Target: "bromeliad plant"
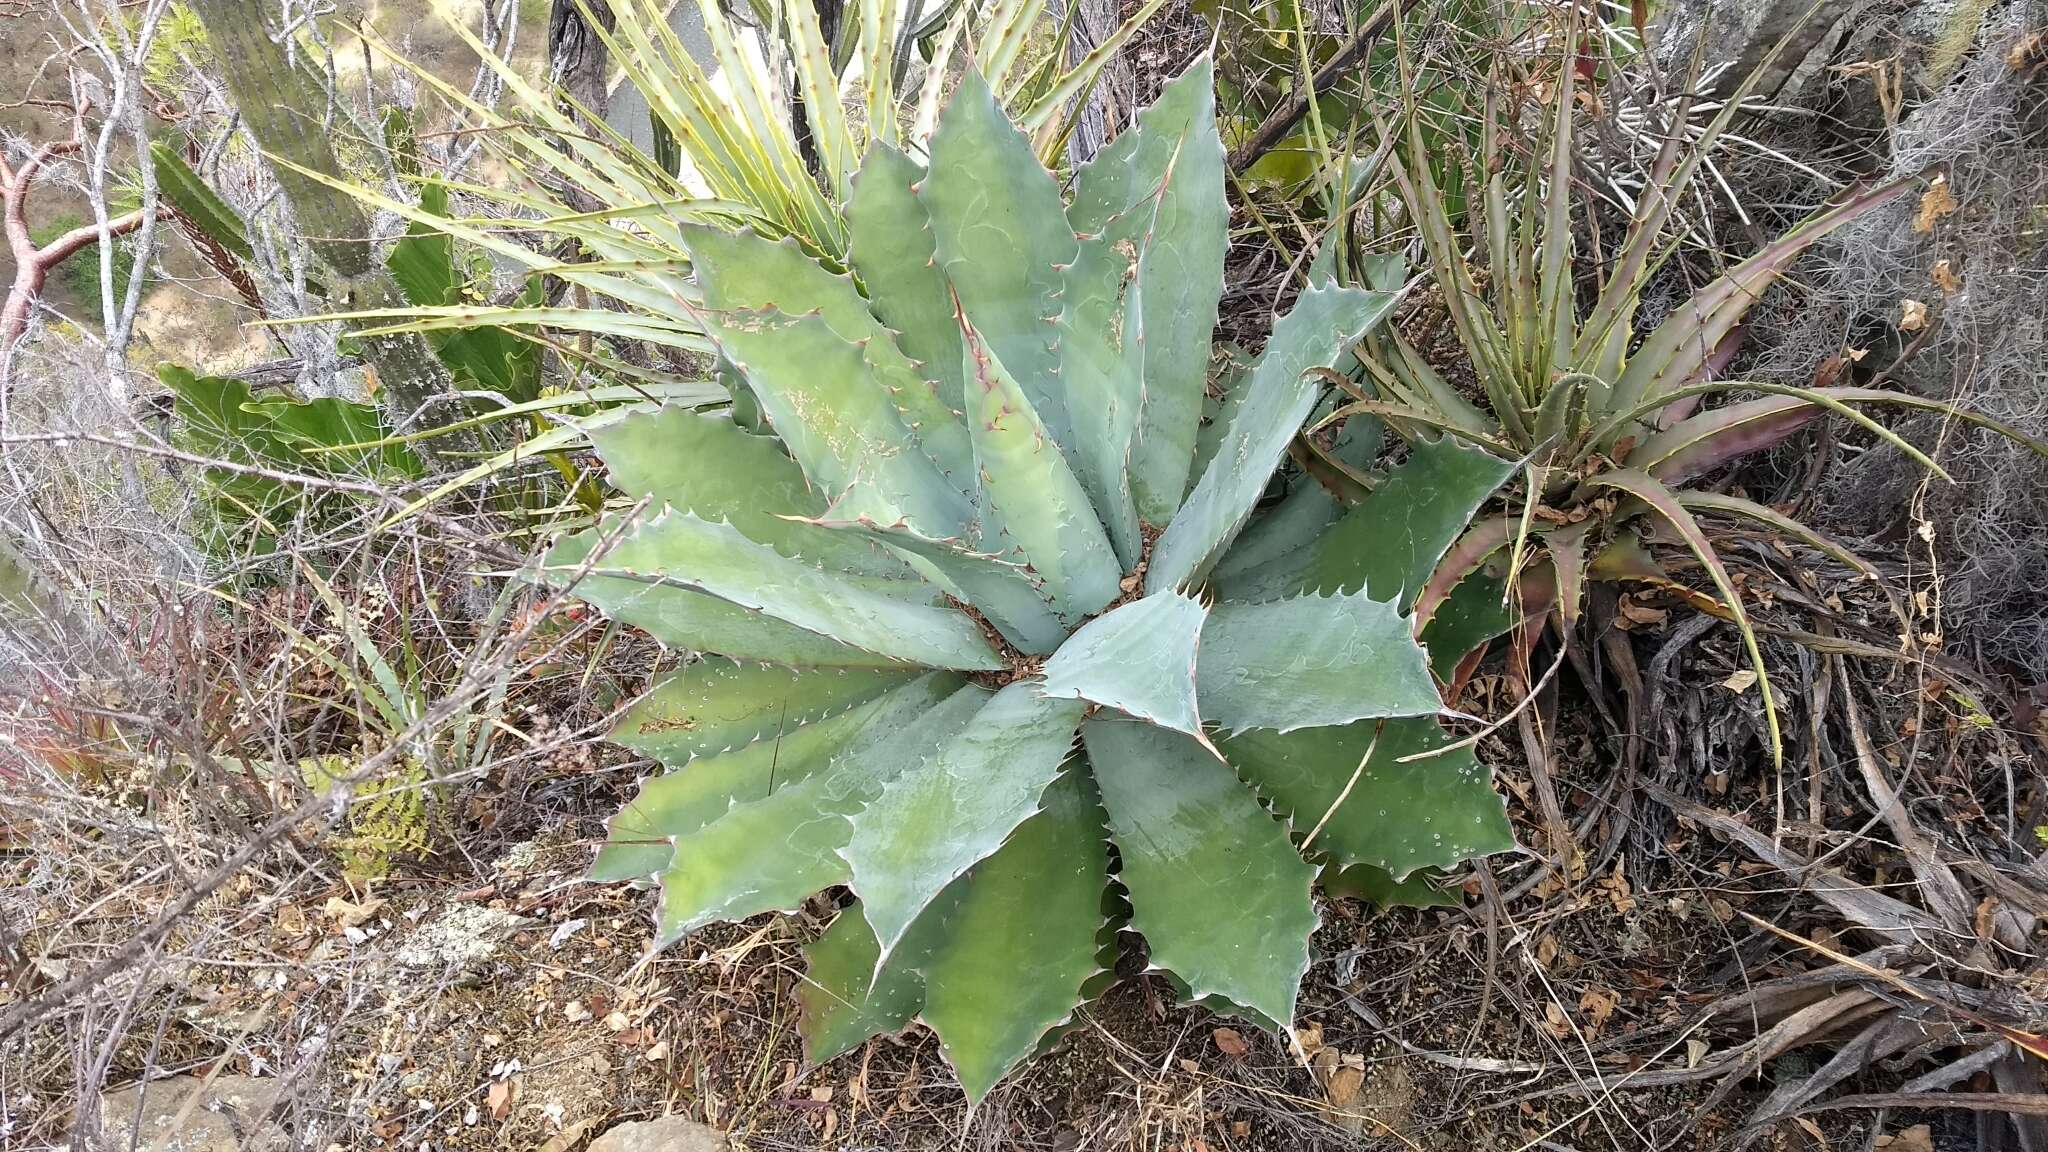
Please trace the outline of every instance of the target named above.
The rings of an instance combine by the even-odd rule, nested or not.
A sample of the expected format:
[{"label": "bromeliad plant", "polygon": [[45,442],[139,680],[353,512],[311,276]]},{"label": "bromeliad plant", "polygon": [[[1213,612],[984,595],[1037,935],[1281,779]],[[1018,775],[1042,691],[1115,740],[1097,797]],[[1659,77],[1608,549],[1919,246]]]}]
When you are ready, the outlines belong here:
[{"label": "bromeliad plant", "polygon": [[709,923],[795,907],[839,885],[857,897],[810,948],[802,1030],[815,1060],[920,1019],[935,1030],[970,1096],[977,1100],[1104,986],[1124,927],[1187,995],[1275,1027],[1290,1023],[1317,918],[1310,892],[1319,864],[1381,900],[1435,896],[1421,877],[1512,843],[1489,773],[1438,727],[1439,694],[1403,606],[1508,465],[1447,442],[1422,455],[1472,474],[1440,493],[1392,478],[1370,503],[1384,526],[1373,577],[1315,595],[1214,599],[1218,573],[1288,553],[1330,520],[1335,503],[1313,486],[1254,519],[1254,507],[1324,389],[1316,371],[1339,364],[1394,303],[1392,294],[1326,286],[1303,294],[1240,380],[1214,429],[1199,429],[1228,221],[1206,58],[1075,178],[1071,206],[978,75],[968,74],[935,128],[927,169],[886,144],[872,147],[851,188],[848,277],[789,243],[693,225],[681,231],[696,273],[696,318],[736,370],[772,435],[752,433],[724,412],[652,406],[595,421],[589,435],[632,507],[555,546],[542,576],[668,643],[702,654],[631,709],[614,737],[667,765],[613,821],[594,876],[659,883],[658,942],[668,944]]},{"label": "bromeliad plant", "polygon": [[[1411,440],[1447,434],[1523,463],[1524,481],[1502,512],[1477,521],[1422,588],[1415,615],[1429,627],[1440,610],[1452,613],[1444,629],[1475,645],[1528,619],[1557,615],[1573,626],[1590,581],[1663,577],[1664,570],[1639,538],[1638,528],[1667,529],[1708,574],[1725,613],[1738,625],[1762,691],[1774,758],[1781,750],[1775,710],[1753,628],[1718,553],[1694,516],[1729,517],[1818,549],[1875,578],[1875,572],[1846,548],[1763,504],[1695,486],[1733,462],[1782,442],[1812,421],[1831,413],[1850,419],[1945,477],[1931,460],[1858,409],[1873,404],[1941,411],[2018,436],[2013,430],[1942,403],[1883,389],[1828,386],[1805,388],[1718,379],[1738,345],[1740,324],[1752,304],[1813,242],[1910,190],[1910,180],[1856,192],[1729,269],[1639,338],[1633,324],[1647,280],[1672,250],[1666,228],[1704,153],[1727,126],[1747,91],[1747,84],[1687,143],[1692,97],[1682,100],[1597,294],[1581,309],[1574,261],[1573,116],[1579,69],[1574,61],[1529,85],[1553,92],[1554,103],[1520,152],[1534,158],[1514,181],[1500,158],[1510,151],[1497,94],[1514,86],[1490,84],[1481,122],[1485,142],[1462,234],[1438,191],[1412,96],[1402,96],[1396,125],[1378,121],[1394,179],[1477,387],[1460,391],[1392,326],[1368,337],[1361,358],[1367,385],[1324,423],[1371,413]],[[1361,491],[1370,478],[1347,474],[1342,460],[1319,460],[1335,485]],[[1766,394],[1701,411],[1704,397],[1746,390]],[[1501,606],[1504,591],[1522,610]],[[1463,232],[1475,238],[1469,259]],[[1310,434],[1299,447],[1316,452]]]}]

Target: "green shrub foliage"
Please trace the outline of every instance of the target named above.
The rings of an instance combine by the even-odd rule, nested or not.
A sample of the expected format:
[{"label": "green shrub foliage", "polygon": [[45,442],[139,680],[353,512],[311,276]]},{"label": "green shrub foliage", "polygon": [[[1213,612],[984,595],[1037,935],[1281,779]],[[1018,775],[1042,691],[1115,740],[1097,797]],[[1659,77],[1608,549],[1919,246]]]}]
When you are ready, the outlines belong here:
[{"label": "green shrub foliage", "polygon": [[[1274,1027],[1290,1023],[1317,919],[1310,888],[1319,868],[1380,899],[1440,900],[1426,874],[1512,844],[1489,773],[1439,728],[1440,695],[1406,609],[1431,569],[1510,466],[1474,449],[1429,444],[1396,469],[1431,467],[1431,485],[1396,484],[1376,545],[1286,569],[1342,511],[1314,485],[1259,509],[1290,442],[1393,295],[1320,285],[1276,321],[1262,357],[1234,378],[1214,428],[1200,427],[1228,223],[1206,58],[1074,179],[1071,204],[973,72],[941,116],[926,165],[876,143],[852,183],[848,273],[822,265],[791,241],[685,225],[697,296],[687,301],[743,384],[759,433],[724,412],[648,406],[592,423],[591,438],[632,508],[554,546],[543,578],[672,645],[700,654],[630,710],[615,738],[667,765],[613,821],[595,876],[660,883],[659,942],[844,887],[856,897],[809,950],[802,1031],[816,1060],[921,1019],[975,1099],[1058,1032],[1135,941],[1187,996]],[[1226,572],[1260,594],[1225,595]]]}]

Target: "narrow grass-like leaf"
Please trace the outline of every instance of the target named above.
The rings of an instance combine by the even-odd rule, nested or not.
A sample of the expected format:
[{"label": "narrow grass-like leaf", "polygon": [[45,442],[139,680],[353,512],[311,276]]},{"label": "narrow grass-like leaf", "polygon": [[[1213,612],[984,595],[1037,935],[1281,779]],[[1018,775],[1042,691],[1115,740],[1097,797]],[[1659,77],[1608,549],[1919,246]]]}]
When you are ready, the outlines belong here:
[{"label": "narrow grass-like leaf", "polygon": [[1319,388],[1309,369],[1334,365],[1362,335],[1388,313],[1395,296],[1339,288],[1304,291],[1290,313],[1278,321],[1266,349],[1247,384],[1248,391],[1212,463],[1155,545],[1147,576],[1148,592],[1197,584],[1244,524],[1293,436],[1314,407]]},{"label": "narrow grass-like leaf", "polygon": [[1222,604],[1213,608],[1202,630],[1197,672],[1202,717],[1234,731],[1256,727],[1282,730],[1346,724],[1364,718],[1431,715],[1442,709],[1423,651],[1391,601],[1377,601],[1363,592],[1324,597],[1309,595],[1257,604]]},{"label": "narrow grass-like leaf", "polygon": [[1119,880],[1131,894],[1133,928],[1146,938],[1152,966],[1170,971],[1188,986],[1195,999],[1218,994],[1285,1026],[1293,1021],[1298,987],[1309,962],[1309,939],[1318,921],[1310,890],[1315,873],[1290,844],[1285,827],[1267,813],[1251,790],[1213,753],[1186,736],[1137,722],[1095,719],[1084,725],[1084,738],[1122,862]]},{"label": "narrow grass-like leaf", "polygon": [[1783,749],[1776,704],[1769,681],[1768,672],[1739,594],[1712,545],[1692,517],[1669,489],[1646,474],[1633,469],[1620,469],[1587,479],[1588,487],[1609,489],[1637,497],[1668,522],[1700,561],[1732,617],[1756,674],[1767,722],[1769,746],[1774,763],[1782,763]]}]

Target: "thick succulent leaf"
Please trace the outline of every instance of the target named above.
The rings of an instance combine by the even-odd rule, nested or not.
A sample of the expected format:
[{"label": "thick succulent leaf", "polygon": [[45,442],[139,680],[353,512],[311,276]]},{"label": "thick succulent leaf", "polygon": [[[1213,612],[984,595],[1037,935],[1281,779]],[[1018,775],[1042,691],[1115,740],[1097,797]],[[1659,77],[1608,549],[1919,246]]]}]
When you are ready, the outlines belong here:
[{"label": "thick succulent leaf", "polygon": [[1202,401],[1201,420],[1196,433],[1194,458],[1190,473],[1190,483],[1197,483],[1215,457],[1244,398],[1256,358],[1234,342],[1220,346],[1221,362],[1213,372],[1213,388],[1204,387]]},{"label": "thick succulent leaf", "polygon": [[1048,696],[1085,699],[1208,742],[1202,732],[1195,677],[1198,646],[1207,609],[1198,600],[1176,593],[1162,593],[1125,604],[1086,623],[1045,663],[1043,691]]},{"label": "thick succulent leaf", "polygon": [[1397,907],[1426,908],[1462,906],[1462,899],[1456,890],[1439,887],[1426,872],[1417,872],[1398,882],[1385,870],[1368,865],[1356,865],[1348,868],[1326,868],[1321,875],[1320,883],[1325,892],[1332,897],[1352,897],[1368,901],[1381,910]]},{"label": "thick succulent leaf", "polygon": [[1669,486],[1681,485],[1746,456],[1778,444],[1826,413],[1824,409],[1797,396],[1773,395],[1726,405],[1686,418],[1645,441],[1628,455],[1628,463]]},{"label": "thick succulent leaf", "polygon": [[919,676],[915,669],[797,668],[741,663],[715,656],[690,662],[639,699],[621,717],[608,738],[674,768],[700,756],[716,754],[851,709]]},{"label": "thick succulent leaf", "polygon": [[879,143],[871,148],[856,178],[847,211],[852,267],[866,287],[874,314],[896,333],[896,343],[933,385],[940,402],[956,412],[962,410],[963,354],[948,282],[937,265],[929,217],[914,191],[925,169],[893,147]]},{"label": "thick succulent leaf", "polygon": [[882,787],[907,766],[929,756],[964,729],[991,694],[977,686],[959,687],[957,678],[934,673],[918,682],[919,693],[906,689],[892,694],[887,722],[870,725],[802,780],[779,788],[761,799],[738,804],[703,827],[676,836],[672,866],[661,876],[662,899],[657,921],[656,945],[667,944],[710,922],[742,919],[765,912],[792,910],[814,893],[850,878],[839,852],[853,832],[848,817],[879,794]]},{"label": "thick succulent leaf", "polygon": [[[1319,541],[1324,530],[1343,516],[1348,506],[1312,476],[1298,476],[1290,492],[1273,506],[1254,515],[1212,571],[1212,583],[1222,599],[1247,601],[1277,598],[1300,590],[1301,572],[1313,563],[1315,552],[1303,551]],[[1354,471],[1366,471],[1378,458],[1385,427],[1379,418],[1359,413],[1348,418],[1327,451],[1329,458]]]},{"label": "thick succulent leaf", "polygon": [[1071,461],[1125,569],[1135,567],[1142,548],[1139,519],[1131,492],[1128,463],[1143,401],[1143,362],[1149,345],[1143,336],[1135,274],[1140,260],[1102,237],[1083,238],[1076,260],[1066,270],[1056,334],[1064,392],[1072,419]]},{"label": "thick succulent leaf", "polygon": [[1005,367],[1023,387],[1039,417],[1061,446],[1073,443],[1053,337],[1064,268],[1076,258],[1077,246],[1057,184],[1035,157],[1028,139],[1007,119],[980,74],[970,69],[951,99],[931,140],[929,172],[918,187],[918,197],[930,216],[938,263],[952,284],[959,301]]},{"label": "thick succulent leaf", "polygon": [[1255,604],[1216,605],[1201,632],[1197,677],[1202,717],[1235,731],[1256,727],[1283,730],[1346,724],[1358,719],[1431,715],[1442,709],[1423,651],[1412,636],[1411,623],[1388,601],[1377,601],[1364,592],[1324,597],[1312,595]]},{"label": "thick succulent leaf", "polygon": [[973,531],[973,511],[964,486],[972,483],[971,450],[966,463],[948,471],[921,450],[867,354],[876,344],[858,345],[839,334],[819,314],[796,318],[777,312],[723,314],[710,330],[722,353],[737,366],[764,415],[812,483],[838,498],[854,488],[871,494],[876,507],[898,511],[924,532],[939,536],[965,535]]},{"label": "thick succulent leaf", "polygon": [[937,540],[922,536],[903,523],[884,526],[869,520],[827,523],[867,536],[925,562],[927,575],[959,600],[975,607],[1007,640],[1025,654],[1046,655],[1055,651],[1067,637],[1068,626],[1061,620],[1045,581],[1022,563],[972,551],[956,540]]},{"label": "thick succulent leaf", "polygon": [[808,724],[781,729],[725,753],[701,757],[676,770],[644,781],[638,796],[609,822],[610,833],[593,869],[593,880],[644,880],[668,868],[673,855],[672,838],[693,832],[726,814],[736,804],[762,799],[778,789],[804,780],[843,747],[867,733],[891,731],[931,707],[931,682],[921,679],[861,705]]},{"label": "thick succulent leaf", "polygon": [[773,243],[751,233],[689,225],[682,232],[703,290],[706,307],[719,311],[775,312],[794,317],[816,312],[836,335],[857,346],[869,367],[869,373],[925,454],[945,473],[966,484],[971,453],[965,429],[954,409],[942,400],[937,385],[918,369],[875,315],[850,278],[834,274],[803,253],[791,239]]},{"label": "thick succulent leaf", "polygon": [[842,852],[886,958],[915,919],[948,884],[993,852],[1023,820],[1039,809],[1040,798],[1072,749],[1083,707],[1082,702],[1041,697],[1035,683],[1019,681],[1004,687],[981,711],[966,731],[888,784],[876,800],[853,817],[854,833]]},{"label": "thick succulent leaf", "polygon": [[1130,485],[1140,518],[1159,525],[1171,519],[1188,488],[1212,337],[1217,315],[1228,226],[1223,174],[1224,150],[1217,132],[1211,58],[1205,53],[1181,76],[1164,87],[1158,100],[1078,174],[1069,218],[1076,232],[1136,245],[1144,342],[1142,410],[1130,460]]},{"label": "thick succulent leaf", "polygon": [[1309,964],[1309,939],[1318,921],[1310,893],[1316,870],[1297,854],[1284,828],[1225,764],[1188,737],[1135,721],[1090,720],[1084,727],[1084,738],[1122,863],[1118,878],[1131,895],[1132,926],[1147,940],[1152,966],[1170,970],[1189,987],[1194,998],[1218,994],[1283,1024],[1293,1020],[1299,983]]},{"label": "thick succulent leaf", "polygon": [[1063,619],[1072,628],[1113,601],[1120,593],[1121,568],[1090,499],[1018,383],[963,316],[962,322],[968,373],[966,408],[984,503],[981,513],[985,531],[999,528],[1000,538],[983,537],[984,550],[1022,560],[1042,579]]},{"label": "thick succulent leaf", "polygon": [[[1492,787],[1490,772],[1465,748],[1403,764],[1399,758],[1451,743],[1433,717],[1412,717],[1285,733],[1255,729],[1220,742],[1226,757],[1303,836],[1322,824],[1311,848],[1329,854],[1340,868],[1369,863],[1402,881],[1419,868],[1447,868],[1465,860],[1514,847],[1502,800]],[[1344,792],[1355,772],[1359,778],[1346,797]]]},{"label": "thick succulent leaf", "polygon": [[901,667],[900,660],[867,651],[689,587],[653,581],[639,575],[607,575],[613,568],[655,564],[658,548],[646,539],[647,525],[636,526],[618,540],[601,562],[578,580],[592,549],[615,532],[617,522],[608,522],[596,529],[563,538],[545,556],[539,580],[560,587],[568,587],[575,596],[600,608],[610,618],[643,629],[664,643],[690,651],[718,653],[737,659],[800,666]]},{"label": "thick succulent leaf", "polygon": [[1507,632],[1517,622],[1518,614],[1506,604],[1506,554],[1497,552],[1496,557],[1456,584],[1425,625],[1421,638],[1436,676],[1449,685],[1461,662],[1479,646]]},{"label": "thick succulent leaf", "polygon": [[[1083,1001],[1083,988],[1099,970],[1098,941],[1108,861],[1101,812],[1084,772],[1068,772],[1044,791],[1043,808],[1020,825],[1006,843],[940,896],[923,919],[935,918],[933,947],[923,969],[926,992],[922,1018],[934,1029],[971,1102],[981,1100],[1002,1077],[1038,1048],[1042,1037],[1068,1020]],[[912,933],[926,931],[922,920]]]},{"label": "thick succulent leaf", "polygon": [[787,556],[805,559],[837,571],[904,578],[912,575],[897,557],[860,538],[794,521],[791,517],[815,516],[826,508],[824,494],[808,486],[801,468],[770,439],[746,433],[723,412],[700,412],[678,407],[664,407],[614,420],[592,422],[587,431],[615,486],[632,497],[646,497],[707,519],[727,519],[746,536]]},{"label": "thick succulent leaf", "polygon": [[1403,611],[1409,610],[1440,560],[1480,507],[1514,472],[1516,465],[1447,436],[1413,442],[1407,459],[1392,469],[1376,489],[1308,547],[1219,586],[1223,595],[1235,599],[1262,599],[1302,592],[1351,592],[1363,588],[1375,596],[1396,600]]},{"label": "thick succulent leaf", "polygon": [[924,982],[917,966],[924,961],[923,939],[900,946],[893,962],[877,970],[881,951],[859,901],[842,910],[826,931],[805,949],[807,971],[796,992],[802,1010],[799,1025],[808,1060],[815,1065],[847,1052],[874,1035],[898,1032],[910,1024],[924,1002]]},{"label": "thick succulent leaf", "polygon": [[1408,458],[1394,469],[1370,497],[1349,512],[1318,546],[1318,561],[1310,576],[1310,589],[1327,592],[1366,589],[1375,595],[1395,598],[1403,612],[1411,608],[1432,571],[1484,503],[1515,471],[1517,465],[1446,435],[1434,441],[1412,441]]},{"label": "thick succulent leaf", "polygon": [[1102,974],[1107,851],[1100,812],[1083,773],[1068,773],[1046,790],[1043,809],[1023,822],[1001,848],[945,889],[885,962],[861,903],[846,909],[822,937],[806,950],[810,968],[799,993],[807,1055],[815,1063],[843,1053],[874,1034],[898,1031],[920,1015],[937,1033],[970,1098],[977,1101],[1018,1062],[1045,1047]]},{"label": "thick succulent leaf", "polygon": [[[911,665],[969,670],[997,670],[1007,666],[972,619],[956,609],[912,602],[835,573],[818,570],[750,540],[728,523],[706,521],[686,512],[669,511],[648,522],[603,558],[597,571],[605,577],[702,592],[857,650]],[[862,662],[845,656],[838,659],[783,662],[851,664]],[[733,657],[752,655],[711,649]]]},{"label": "thick succulent leaf", "polygon": [[1243,526],[1293,436],[1316,403],[1319,387],[1309,370],[1329,366],[1350,353],[1351,346],[1392,308],[1395,296],[1341,288],[1304,291],[1290,313],[1278,321],[1216,456],[1155,546],[1147,576],[1148,592],[1197,584]]}]

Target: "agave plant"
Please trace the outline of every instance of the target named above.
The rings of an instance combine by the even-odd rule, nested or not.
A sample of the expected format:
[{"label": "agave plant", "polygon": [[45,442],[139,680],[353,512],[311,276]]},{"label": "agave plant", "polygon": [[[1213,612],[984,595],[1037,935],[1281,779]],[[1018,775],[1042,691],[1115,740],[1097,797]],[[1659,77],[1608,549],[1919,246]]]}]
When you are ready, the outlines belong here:
[{"label": "agave plant", "polygon": [[[1413,96],[1402,95],[1396,124],[1378,120],[1392,174],[1477,387],[1459,390],[1392,326],[1369,336],[1361,355],[1366,385],[1323,423],[1370,412],[1410,439],[1448,435],[1522,462],[1525,480],[1504,510],[1477,521],[1424,584],[1415,612],[1426,627],[1445,608],[1457,617],[1445,630],[1475,645],[1528,619],[1577,623],[1589,580],[1664,578],[1664,568],[1641,539],[1644,528],[1666,532],[1706,571],[1725,614],[1737,624],[1760,684],[1774,758],[1781,749],[1775,706],[1755,636],[1733,582],[1696,515],[1733,518],[1815,547],[1875,579],[1875,570],[1844,547],[1766,505],[1692,486],[1741,458],[1774,446],[1829,413],[1855,422],[1946,478],[1931,460],[1859,409],[1881,404],[1944,412],[2016,435],[2013,430],[1948,405],[1895,391],[1839,386],[1802,388],[1717,378],[1733,356],[1747,310],[1808,247],[1835,229],[1907,193],[1913,180],[1856,191],[1714,279],[1645,335],[1634,332],[1636,311],[1648,279],[1671,250],[1666,228],[1698,164],[1740,106],[1747,84],[1686,144],[1692,98],[1684,98],[1590,307],[1580,308],[1574,253],[1573,115],[1578,68],[1568,63],[1543,80],[1555,97],[1523,154],[1537,157],[1514,184],[1498,158],[1508,151],[1496,83],[1487,88],[1478,194],[1469,200],[1465,228],[1474,238],[1472,257],[1433,179]],[[1341,489],[1362,492],[1371,479],[1350,473],[1342,460],[1321,459],[1319,472]],[[1740,390],[1765,394],[1701,411],[1703,398]],[[1360,545],[1333,533],[1318,548],[1337,553]],[[1299,448],[1316,453],[1312,433]]]},{"label": "agave plant", "polygon": [[1320,865],[1343,890],[1428,900],[1427,874],[1512,844],[1489,774],[1438,726],[1439,694],[1404,607],[1475,507],[1510,470],[1484,453],[1443,441],[1408,462],[1464,474],[1439,488],[1417,471],[1391,477],[1372,501],[1385,527],[1371,590],[1358,580],[1318,595],[1216,600],[1215,574],[1292,551],[1328,521],[1334,502],[1313,486],[1253,515],[1293,436],[1326,390],[1317,372],[1340,364],[1394,303],[1392,294],[1326,285],[1302,294],[1240,377],[1213,428],[1200,425],[1228,224],[1206,57],[1074,179],[1071,206],[981,78],[969,73],[937,122],[927,169],[884,143],[872,147],[851,186],[849,276],[787,241],[685,225],[699,321],[755,402],[765,434],[720,411],[651,406],[594,421],[588,432],[630,508],[553,547],[541,576],[668,643],[700,654],[627,713],[614,737],[667,766],[611,824],[594,876],[659,883],[658,943],[719,921],[792,908],[841,885],[856,897],[810,948],[802,1030],[815,1060],[922,1019],[975,1099],[1050,1038],[1107,979],[1121,941],[1142,937],[1151,963],[1191,997],[1275,1027],[1290,1022],[1317,917],[1310,890]]}]

